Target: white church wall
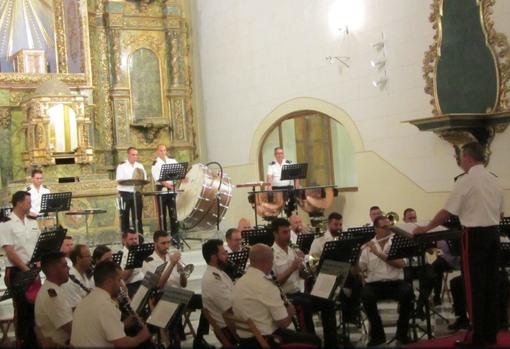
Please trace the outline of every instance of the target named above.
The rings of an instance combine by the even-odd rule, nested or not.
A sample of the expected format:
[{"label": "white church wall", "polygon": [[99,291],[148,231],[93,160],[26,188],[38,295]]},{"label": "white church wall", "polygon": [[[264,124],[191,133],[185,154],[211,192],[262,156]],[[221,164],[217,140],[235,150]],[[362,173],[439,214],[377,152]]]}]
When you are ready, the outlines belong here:
[{"label": "white church wall", "polygon": [[[262,134],[273,124],[264,121],[281,105],[297,98],[310,97],[310,101],[322,100],[344,110],[359,133],[361,146],[356,148],[359,191],[344,194],[345,204],[342,210],[349,220],[363,223],[370,204],[380,204],[385,209],[399,212],[409,206],[416,206],[421,216],[429,216],[439,209],[452,185],[452,178],[460,172],[453,159],[452,147],[432,133],[419,132],[415,127],[402,121],[431,116],[430,96],[423,93],[422,62],[424,52],[432,42],[433,30],[428,20],[431,0],[356,0],[362,7],[363,16],[360,26],[353,24],[348,35],[334,30],[330,27],[330,10],[339,0],[310,1],[306,0],[215,0],[193,0],[196,11],[192,25],[199,64],[201,98],[200,105],[208,159],[218,161],[224,165],[235,183],[258,180],[258,152]],[[510,165],[507,159],[510,131],[498,135],[493,143],[490,169],[499,175],[506,187],[510,189]],[[234,224],[240,216],[251,216],[244,190],[236,190],[225,224]],[[371,44],[380,40],[382,34],[385,39],[387,86],[381,90],[371,84],[385,74],[371,67],[370,61],[380,59],[384,53],[373,48]],[[494,17],[497,29],[510,35],[510,23],[506,20],[510,11],[510,1],[497,1]],[[326,62],[325,56],[348,56],[350,67]],[[374,168],[382,172],[380,182]],[[312,105],[303,104],[302,109],[311,109]],[[382,199],[377,201],[379,191]]]}]

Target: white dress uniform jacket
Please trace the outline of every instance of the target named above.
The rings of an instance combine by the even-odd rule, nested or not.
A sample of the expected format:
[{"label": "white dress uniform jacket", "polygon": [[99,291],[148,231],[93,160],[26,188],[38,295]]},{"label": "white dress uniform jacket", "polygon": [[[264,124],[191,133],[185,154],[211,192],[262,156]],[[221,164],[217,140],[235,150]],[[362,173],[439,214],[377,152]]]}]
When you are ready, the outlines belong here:
[{"label": "white dress uniform jacket", "polygon": [[[40,231],[36,221],[25,217],[21,219],[15,214],[11,212],[10,220],[0,225],[2,228],[0,232],[0,245],[3,247],[7,245],[13,246],[15,251],[24,263],[27,264],[30,260],[39,236],[40,235]],[[5,255],[5,266],[10,267],[14,266],[12,262]]]},{"label": "white dress uniform jacket", "polygon": [[[172,252],[168,252],[165,259],[163,259],[154,251],[152,255],[145,261],[144,261],[141,269],[143,274],[147,272],[155,273],[155,272],[159,266],[166,262],[168,262],[165,268],[165,270],[169,268],[171,263],[170,256]],[[168,279],[166,284],[172,287],[181,288],[180,281],[180,275],[175,265]]]},{"label": "white dress uniform jacket", "polygon": [[165,157],[165,161],[159,157],[157,157],[154,164],[152,165],[151,170],[152,175],[154,182],[158,183],[160,178],[161,170],[162,165],[167,164],[172,164],[179,163],[173,158]]},{"label": "white dress uniform jacket", "polygon": [[272,178],[272,186],[292,186],[294,181],[290,180],[280,180],[281,176],[282,168],[285,165],[291,164],[291,161],[287,160],[284,159],[280,165],[277,161],[275,161],[271,162],[268,167],[267,174],[269,176]]},{"label": "white dress uniform jacket", "polygon": [[[290,267],[294,260],[297,256],[293,248],[288,247],[287,252],[275,243],[274,243],[272,247],[274,255],[273,270],[277,276],[281,274]],[[289,277],[281,286],[286,294],[293,294],[301,291],[300,284],[299,270],[295,270]]]},{"label": "white dress uniform jacket", "polygon": [[[88,293],[77,283],[70,278],[66,283],[61,286],[64,292],[68,302],[71,308],[75,308],[79,303]],[[92,289],[94,286],[94,282],[92,278],[88,278],[87,275],[83,276],[78,272],[74,266],[70,268],[69,274],[74,276],[85,288]]]},{"label": "white dress uniform jacket", "polygon": [[[145,171],[144,166],[140,163],[136,161],[133,165],[126,160],[122,163],[118,165],[116,172],[116,180],[126,180],[133,179],[134,170],[138,168],[142,170],[144,175],[144,179],[147,180],[147,175]],[[134,186],[117,185],[117,190],[125,192],[134,192]]]},{"label": "white dress uniform jacket", "polygon": [[31,207],[30,211],[35,214],[39,214],[41,207],[41,199],[43,194],[49,194],[50,190],[46,187],[43,185],[40,186],[39,190],[35,188],[36,187],[32,184],[26,188],[26,191],[30,193],[31,199]]},{"label": "white dress uniform jacket", "polygon": [[312,243],[310,248],[309,255],[316,257],[318,257],[322,254],[324,247],[327,242],[334,241],[335,238],[332,236],[329,230],[327,230],[324,234],[323,236],[315,238]]},{"label": "white dress uniform jacket", "polygon": [[222,314],[231,308],[232,308],[232,290],[234,286],[232,281],[226,273],[215,267],[208,265],[202,279],[202,299],[204,308],[208,310],[212,317],[221,329],[227,326],[223,318]]}]

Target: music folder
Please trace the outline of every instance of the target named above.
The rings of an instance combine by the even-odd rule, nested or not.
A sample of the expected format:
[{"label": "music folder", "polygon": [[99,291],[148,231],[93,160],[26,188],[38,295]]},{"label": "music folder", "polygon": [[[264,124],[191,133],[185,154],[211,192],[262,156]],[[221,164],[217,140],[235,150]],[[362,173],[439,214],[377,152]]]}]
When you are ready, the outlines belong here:
[{"label": "music folder", "polygon": [[154,274],[150,272],[146,272],[144,279],[131,300],[131,307],[136,313],[140,314],[144,307],[150,295],[150,293],[156,286],[159,277]]},{"label": "music folder", "polygon": [[188,304],[194,293],[188,290],[169,286],[165,286],[163,294],[156,306],[153,310],[151,314],[147,319],[147,324],[155,326],[159,328],[168,328],[176,319],[180,319],[182,313]]},{"label": "music folder", "polygon": [[143,243],[145,244],[138,245],[129,249],[129,253],[128,253],[126,265],[124,269],[128,270],[129,269],[133,269],[142,267],[144,260],[151,255],[154,251],[154,243]]},{"label": "music folder", "polygon": [[333,299],[336,288],[342,288],[350,271],[351,265],[350,263],[336,261],[328,259],[324,261],[317,277],[314,285],[310,294],[313,296],[326,299]]}]

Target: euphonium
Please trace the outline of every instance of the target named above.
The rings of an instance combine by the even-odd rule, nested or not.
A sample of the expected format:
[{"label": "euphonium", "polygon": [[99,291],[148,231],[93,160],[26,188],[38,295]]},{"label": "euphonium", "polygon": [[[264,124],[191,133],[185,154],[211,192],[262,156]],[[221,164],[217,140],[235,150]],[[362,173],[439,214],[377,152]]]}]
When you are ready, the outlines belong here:
[{"label": "euphonium", "polygon": [[180,274],[184,274],[185,278],[188,279],[193,271],[194,271],[194,265],[192,264],[187,264],[187,265],[180,261],[177,264],[177,270],[179,273]]}]

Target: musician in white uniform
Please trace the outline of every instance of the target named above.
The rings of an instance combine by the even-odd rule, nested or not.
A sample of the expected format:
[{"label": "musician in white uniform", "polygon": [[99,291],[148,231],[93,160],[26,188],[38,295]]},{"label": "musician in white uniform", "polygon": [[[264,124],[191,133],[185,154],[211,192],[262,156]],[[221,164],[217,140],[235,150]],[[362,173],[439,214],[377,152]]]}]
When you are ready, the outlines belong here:
[{"label": "musician in white uniform", "polygon": [[389,220],[383,216],[379,216],[374,221],[375,233],[375,237],[367,243],[363,250],[359,259],[359,266],[362,272],[366,272],[366,283],[362,291],[362,300],[370,325],[370,339],[366,346],[377,346],[383,344],[386,340],[385,334],[382,322],[377,306],[377,301],[391,299],[399,301],[399,316],[397,324],[396,339],[400,344],[404,344],[409,343],[408,331],[410,315],[412,310],[412,304],[414,296],[412,288],[404,279],[403,269],[406,264],[403,259],[388,260],[388,256],[392,243],[392,234],[389,228],[391,224]]},{"label": "musician in white uniform", "polygon": [[69,280],[61,287],[65,290],[69,305],[74,309],[79,303],[91,290],[94,286],[93,280],[88,274],[91,267],[92,259],[91,253],[87,245],[81,244],[77,244],[71,252],[70,257],[73,264],[69,272]]},{"label": "musician in white uniform", "polygon": [[18,276],[22,272],[26,272],[30,270],[28,264],[30,260],[40,233],[39,227],[34,219],[30,219],[29,216],[31,205],[31,195],[25,191],[19,191],[13,194],[11,201],[13,208],[9,221],[0,224],[0,246],[4,249],[5,255],[5,284],[12,291],[15,314],[14,320],[16,336],[18,345],[25,345],[28,347],[35,347],[35,336],[33,332],[34,320],[34,309],[33,304],[29,303],[25,296],[24,292],[20,292],[19,287],[15,287],[11,284]]},{"label": "musician in white uniform", "polygon": [[96,286],[89,295],[87,295],[77,307],[74,314],[71,339],[70,343],[75,348],[133,348],[148,340],[151,335],[145,324],[135,337],[127,336],[124,330],[124,325],[121,319],[121,313],[115,301],[119,295],[121,282],[121,269],[113,262],[109,261],[105,261],[100,263],[95,267],[94,274],[94,282]]},{"label": "musician in white uniform", "polygon": [[[239,318],[252,320],[260,332],[270,343],[274,347],[278,343],[295,343],[304,342],[320,346],[320,339],[312,334],[300,333],[287,329],[295,315],[295,307],[291,304],[285,304],[281,293],[269,275],[273,267],[273,252],[269,246],[262,244],[256,244],[250,250],[250,267],[245,275],[238,280],[232,291],[232,306],[234,315]],[[258,347],[258,343],[251,333],[240,329],[238,333],[240,340],[241,347]]]},{"label": "musician in white uniform", "polygon": [[[143,235],[143,227],[142,216],[143,204],[141,192],[136,192],[136,200],[137,210],[136,215],[138,222],[138,227],[135,227],[135,218],[133,192],[135,192],[135,187],[118,184],[117,189],[118,191],[124,206],[121,210],[121,229],[123,233],[130,228],[130,212],[134,229],[135,230]],[[137,149],[133,147],[129,147],[127,151],[127,160],[118,165],[116,172],[116,181],[124,180],[139,179],[147,180],[147,175],[143,165],[137,161],[138,157],[138,153]]]},{"label": "musician in white uniform", "polygon": [[46,186],[42,184],[43,180],[43,171],[39,169],[34,169],[31,174],[31,178],[32,184],[27,187],[25,190],[31,194],[31,200],[32,204],[30,211],[30,216],[37,217],[40,211],[41,207],[41,199],[43,194],[49,194],[50,190]]},{"label": "musician in white uniform", "polygon": [[130,249],[135,247],[139,245],[139,235],[131,229],[127,231],[122,233],[123,252],[120,266],[122,269],[122,277],[126,285],[130,297],[133,297],[139,287],[141,283],[144,278],[144,274],[141,268],[126,269],[128,258],[129,253]]},{"label": "musician in white uniform", "polygon": [[[156,191],[167,191],[174,190],[172,181],[159,181],[161,174],[161,169],[164,164],[173,164],[178,163],[175,158],[170,158],[166,155],[168,150],[164,144],[159,144],[156,152],[157,156],[152,165],[151,171],[153,179],[156,185],[155,186]],[[170,217],[170,227],[173,228],[177,223],[177,219],[176,212],[171,212],[172,201],[175,201],[175,196],[171,195],[162,195],[161,200],[157,197],[157,206],[159,210],[163,210],[163,221],[159,223],[159,229],[162,230],[168,231],[167,216]],[[161,207],[159,207],[161,201]]]},{"label": "musician in white uniform", "polygon": [[[274,152],[275,160],[270,163],[268,167],[266,181],[270,184],[269,189],[276,190],[288,190],[287,194],[288,196],[288,201],[287,201],[284,209],[287,216],[289,216],[297,209],[295,200],[294,195],[292,190],[290,190],[294,188],[294,180],[281,180],[281,177],[283,166],[289,165],[293,162],[284,158],[284,152],[282,147],[275,147]],[[295,180],[296,187],[299,187],[299,180]]]},{"label": "musician in white uniform", "polygon": [[223,333],[231,343],[236,343],[235,338],[229,330],[222,315],[226,312],[232,312],[232,295],[233,283],[231,279],[224,271],[228,260],[228,255],[223,245],[223,241],[216,239],[210,239],[202,245],[202,254],[207,264],[207,267],[202,278],[202,282],[201,286],[202,292],[203,307],[208,310],[211,316],[220,328]]},{"label": "musician in white uniform", "polygon": [[68,281],[69,269],[65,259],[65,255],[61,252],[53,252],[42,257],[41,264],[42,269],[46,277],[45,281],[38,293],[35,302],[35,322],[44,337],[50,338],[56,345],[61,346],[68,345],[71,334],[73,314],[72,308],[68,302],[63,288],[61,287]]},{"label": "musician in white uniform", "polygon": [[328,216],[328,228],[322,237],[316,237],[313,241],[310,248],[309,255],[319,259],[323,251],[326,242],[337,240],[342,232],[343,224],[343,218],[341,214],[333,212]]}]

